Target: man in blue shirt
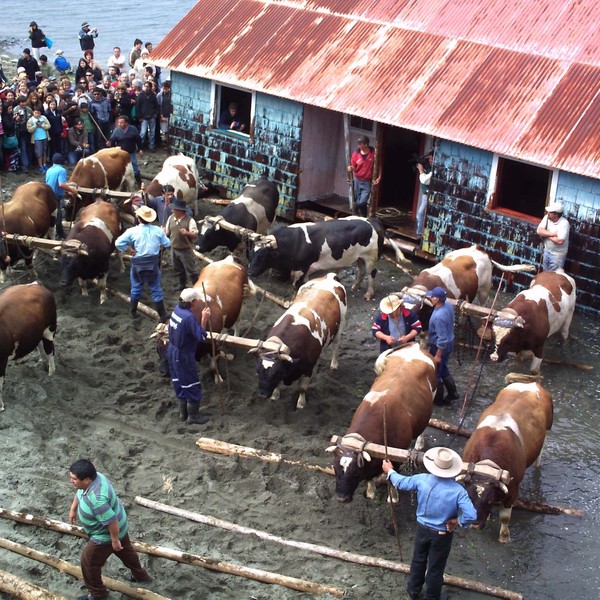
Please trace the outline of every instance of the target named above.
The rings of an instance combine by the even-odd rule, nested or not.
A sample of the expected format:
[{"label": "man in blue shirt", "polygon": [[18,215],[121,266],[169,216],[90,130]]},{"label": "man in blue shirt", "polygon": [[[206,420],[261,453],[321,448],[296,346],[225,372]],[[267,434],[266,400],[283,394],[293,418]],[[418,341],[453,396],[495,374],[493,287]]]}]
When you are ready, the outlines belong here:
[{"label": "man in blue shirt", "polygon": [[199,409],[202,398],[202,390],[196,360],[196,348],[198,343],[204,341],[207,336],[206,329],[210,316],[210,308],[205,306],[202,310],[199,324],[193,309],[199,309],[195,305],[202,299],[201,290],[197,288],[187,288],[181,291],[179,304],[175,307],[169,322],[169,342],[167,350],[167,357],[174,390],[179,401],[179,412],[181,420],[189,424],[205,424],[210,418],[206,415],[199,415]]},{"label": "man in blue shirt", "polygon": [[[459,398],[454,380],[449,370],[448,361],[453,348],[454,334],[454,310],[452,305],[446,301],[447,296],[445,290],[439,286],[427,292],[434,308],[429,325],[428,334],[429,352],[433,355],[437,371],[437,388],[434,403],[438,405],[447,405]],[[448,391],[448,395],[444,398],[444,384]]]},{"label": "man in blue shirt", "polygon": [[52,157],[53,164],[46,172],[45,177],[45,181],[52,189],[55,195],[57,203],[57,208],[55,220],[55,239],[64,239],[65,237],[62,221],[63,217],[62,212],[62,208],[64,197],[64,190],[68,189],[67,182],[67,172],[63,165],[65,161],[63,155],[57,151]]},{"label": "man in blue shirt", "polygon": [[462,460],[456,452],[447,448],[437,447],[427,451],[424,456],[424,466],[430,473],[406,476],[396,473],[390,460],[384,460],[382,467],[388,479],[398,490],[417,491],[417,528],[407,590],[409,597],[413,600],[417,599],[424,584],[426,584],[425,600],[444,600],[448,596],[441,594],[445,566],[451,550],[454,529],[459,526],[464,527],[477,520],[477,512],[465,489],[453,479],[462,471]]},{"label": "man in blue shirt", "polygon": [[164,306],[163,291],[161,286],[160,253],[162,248],[168,248],[171,244],[169,239],[161,228],[152,224],[157,218],[156,212],[150,207],[143,205],[135,211],[139,221],[138,225],[127,230],[116,239],[115,246],[120,252],[124,252],[129,246],[135,251],[131,263],[130,277],[131,287],[130,297],[132,318],[137,317],[137,307],[143,291],[144,285],[147,284],[160,319],[164,321],[168,316]]}]

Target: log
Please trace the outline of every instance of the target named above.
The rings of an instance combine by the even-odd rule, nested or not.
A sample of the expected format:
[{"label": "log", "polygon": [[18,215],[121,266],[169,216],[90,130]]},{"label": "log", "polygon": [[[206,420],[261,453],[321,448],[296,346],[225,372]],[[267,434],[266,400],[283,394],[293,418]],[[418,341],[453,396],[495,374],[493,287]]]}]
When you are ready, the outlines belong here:
[{"label": "log", "polygon": [[[325,546],[291,540],[270,534],[263,531],[242,526],[229,522],[153,501],[136,495],[135,502],[143,506],[193,521],[246,535],[254,535],[260,539],[346,561],[390,570],[407,574],[410,572],[410,565],[375,557],[338,550]],[[444,579],[445,584],[472,590],[482,593],[510,600],[522,600],[522,595],[508,590],[445,574]]]},{"label": "log", "polygon": [[132,546],[139,552],[201,567],[214,571],[247,578],[266,583],[280,585],[295,590],[312,594],[328,594],[335,597],[342,598],[346,595],[342,588],[278,574],[254,568],[246,567],[226,562],[219,559],[210,558],[161,546],[155,546],[140,542],[134,542]]},{"label": "log", "polygon": [[[338,588],[257,569],[241,566],[215,559],[170,548],[148,544],[138,541],[132,541],[132,545],[137,552],[165,558],[176,561],[203,567],[211,570],[244,577],[271,584],[278,584],[296,590],[314,594],[329,594],[339,597],[343,597],[344,591]],[[20,513],[6,509],[0,508],[0,516],[25,524],[37,526],[66,534],[87,538],[87,535],[81,527],[72,525],[59,521],[42,517],[36,517],[30,514]]]},{"label": "log", "polygon": [[230,199],[216,198],[201,198],[201,201],[204,202],[215,205],[228,205],[232,202],[231,201]]},{"label": "log", "polygon": [[[157,311],[140,302],[139,301],[137,308],[138,311],[142,313],[156,321],[161,321]],[[123,293],[111,288],[107,287],[107,292],[111,295],[116,297],[128,304],[130,303],[130,297]]]},{"label": "log", "polygon": [[428,423],[429,426],[454,434],[464,437],[468,438],[472,435],[472,431],[464,428],[435,418],[431,418]]},{"label": "log", "polygon": [[406,268],[390,257],[384,254],[382,257],[389,262],[401,270],[406,274],[412,277],[414,276],[413,272]]},{"label": "log", "polygon": [[65,596],[57,594],[36,585],[28,582],[9,573],[0,570],[0,591],[9,593],[11,598],[16,598],[19,600],[68,600]]},{"label": "log", "polygon": [[195,442],[200,449],[214,453],[230,456],[240,456],[246,458],[257,458],[264,461],[274,463],[283,463],[307,468],[307,469],[325,473],[329,475],[335,475],[334,470],[330,467],[325,467],[307,463],[303,461],[286,459],[280,454],[257,449],[250,447],[233,444],[211,438],[201,437]]},{"label": "log", "polygon": [[[255,284],[254,284],[256,291],[262,294],[266,298],[286,309],[291,305],[291,301],[282,299],[274,294]],[[197,258],[205,262],[210,263],[214,262],[213,260],[198,251],[194,250],[194,253]]]},{"label": "log", "polygon": [[[21,544],[13,542],[4,538],[0,538],[0,547],[30,558],[48,565],[79,580],[83,580],[83,576],[80,568],[68,562],[43,552],[38,551]],[[102,578],[105,586],[137,600],[168,600],[166,597],[142,588],[135,587],[108,577],[104,575]]]},{"label": "log", "polygon": [[581,509],[570,508],[544,503],[534,502],[517,498],[513,504],[513,508],[534,512],[553,515],[568,515],[580,517],[585,517],[585,511]]}]

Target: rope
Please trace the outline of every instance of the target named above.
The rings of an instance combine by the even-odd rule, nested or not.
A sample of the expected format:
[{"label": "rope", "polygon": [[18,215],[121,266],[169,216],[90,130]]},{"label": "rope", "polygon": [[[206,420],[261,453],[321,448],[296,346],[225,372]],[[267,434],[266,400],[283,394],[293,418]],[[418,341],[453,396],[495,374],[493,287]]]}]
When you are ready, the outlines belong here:
[{"label": "rope", "polygon": [[263,302],[265,298],[265,295],[263,294],[259,302],[258,306],[252,319],[250,323],[247,328],[241,336],[242,337],[246,337],[249,332],[254,326],[256,319],[258,315]]}]

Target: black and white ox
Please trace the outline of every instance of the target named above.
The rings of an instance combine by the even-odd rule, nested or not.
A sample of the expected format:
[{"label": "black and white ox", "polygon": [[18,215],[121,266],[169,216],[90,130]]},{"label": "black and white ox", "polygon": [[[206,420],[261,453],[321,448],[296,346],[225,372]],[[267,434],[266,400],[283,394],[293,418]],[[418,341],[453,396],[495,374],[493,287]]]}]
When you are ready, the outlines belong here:
[{"label": "black and white ox", "polygon": [[4,410],[2,394],[7,365],[9,358],[17,360],[27,355],[37,347],[41,356],[46,358],[48,363],[48,372],[51,376],[55,372],[54,351],[54,338],[57,328],[57,322],[56,303],[53,295],[48,289],[37,283],[11,286],[0,295],[0,412]]},{"label": "black and white ox", "polygon": [[527,375],[509,374],[506,379],[513,382],[499,392],[493,404],[482,413],[477,426],[464,448],[463,461],[471,463],[482,463],[509,471],[511,478],[508,485],[483,475],[460,475],[457,480],[464,482],[467,491],[477,511],[478,516],[477,527],[483,528],[494,505],[499,503],[501,524],[498,542],[505,543],[510,542],[509,523],[513,505],[518,496],[519,486],[528,467],[533,464],[540,466],[542,451],[547,433],[551,428],[553,420],[553,407],[552,396],[534,377]]},{"label": "black and white ox", "polygon": [[[384,227],[377,219],[368,219],[355,216],[312,223],[298,223],[277,230],[255,243],[250,253],[249,272],[250,277],[257,276],[271,268],[281,271],[291,271],[292,283],[297,286],[301,284],[312,275],[318,272],[337,270],[357,263],[357,275],[351,290],[357,290],[366,274],[368,279],[368,288],[364,298],[370,300],[374,294],[374,278],[377,271],[376,264],[383,251],[386,239]],[[396,245],[391,243],[398,260],[406,260]]]},{"label": "black and white ox", "polygon": [[285,350],[283,354],[262,349],[254,349],[250,351],[257,354],[257,370],[259,381],[258,390],[260,395],[275,400],[279,398],[280,392],[278,387],[280,383],[290,386],[295,380],[299,382],[298,410],[306,406],[306,395],[313,370],[324,347],[332,345],[331,370],[337,369],[340,339],[344,328],[347,306],[345,289],[333,272],[304,284],[290,307],[277,321],[268,333],[266,341],[281,345]]},{"label": "black and white ox", "polygon": [[[356,411],[345,437],[354,437],[361,441],[384,445],[386,438],[384,431],[384,410],[387,433],[387,444],[392,447],[407,449],[415,439],[415,450],[421,450],[424,445],[422,435],[432,414],[433,400],[436,388],[436,369],[432,355],[420,349],[418,342],[387,351],[378,356],[375,366],[377,377]],[[373,459],[365,450],[357,451],[345,446],[342,437],[337,446],[328,447],[327,451],[334,452],[334,467],[336,479],[336,499],[340,502],[350,502],[360,481],[367,481],[367,498],[374,498],[376,485],[380,479],[382,459]]]},{"label": "black and white ox", "polygon": [[[264,177],[247,183],[239,197],[235,199],[222,211],[221,216],[224,221],[260,234],[266,233],[274,221],[279,200],[279,193],[276,185]],[[232,252],[240,243],[240,238],[236,233],[226,230],[217,223],[216,224],[205,221],[201,226],[197,242],[197,246],[201,252],[208,252],[220,246],[225,246]]]},{"label": "black and white ox", "polygon": [[[576,302],[576,285],[574,279],[560,270],[555,272],[541,272],[533,280],[529,288],[519,293],[500,314],[493,324],[493,331],[496,349],[490,357],[491,361],[502,361],[508,353],[532,352],[531,372],[535,374],[539,373],[543,357],[543,350],[546,339],[559,331],[563,341],[567,340]],[[508,317],[508,321],[503,321],[502,316]]]}]

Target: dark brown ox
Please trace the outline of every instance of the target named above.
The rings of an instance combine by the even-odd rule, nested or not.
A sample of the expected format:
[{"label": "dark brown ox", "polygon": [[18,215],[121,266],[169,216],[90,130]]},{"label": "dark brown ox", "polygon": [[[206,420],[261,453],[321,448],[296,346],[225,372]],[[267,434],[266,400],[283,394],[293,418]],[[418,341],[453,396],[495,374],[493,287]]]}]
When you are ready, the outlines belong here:
[{"label": "dark brown ox", "polygon": [[[484,305],[487,301],[492,284],[492,263],[488,255],[477,244],[473,246],[452,251],[445,256],[441,262],[432,267],[424,269],[414,279],[410,287],[404,290],[405,294],[415,297],[415,303],[422,301],[427,292],[438,286],[445,289],[449,298],[460,299],[471,302],[476,298],[480,305]],[[431,309],[424,314],[420,314],[425,329],[428,323]]]},{"label": "dark brown ox", "polygon": [[490,461],[499,467],[510,472],[511,480],[508,486],[484,476],[476,475],[462,475],[457,479],[463,481],[478,514],[478,527],[482,528],[487,520],[494,504],[500,504],[499,512],[501,521],[499,543],[506,543],[510,541],[509,524],[513,505],[518,496],[518,489],[527,468],[534,463],[539,467],[546,434],[551,428],[553,420],[553,404],[551,394],[538,383],[532,376],[507,376],[507,381],[517,379],[521,381],[512,383],[498,393],[495,402],[482,413],[476,429],[465,446],[462,460],[472,463]]},{"label": "dark brown ox", "polygon": [[[211,312],[208,328],[208,332],[219,333],[225,329],[234,328],[234,335],[238,336],[239,321],[244,304],[244,298],[255,293],[255,286],[248,278],[246,267],[236,258],[230,255],[225,259],[211,263],[203,268],[194,286],[202,292],[201,300],[194,305],[193,311],[197,320],[201,322],[201,314],[204,307],[209,305]],[[215,374],[215,382],[223,382],[218,373],[216,361],[218,357],[212,356],[211,368]],[[213,345],[207,341],[203,345],[206,352]]]},{"label": "dark brown ox", "polygon": [[277,400],[280,394],[279,384],[290,385],[295,381],[299,381],[298,409],[306,407],[306,395],[313,370],[323,349],[332,344],[332,358],[330,366],[332,370],[337,369],[339,345],[345,322],[347,306],[347,295],[344,287],[332,272],[322,277],[314,279],[301,286],[291,306],[276,322],[267,335],[267,341],[282,345],[290,352],[285,354],[259,349],[252,349],[257,355],[258,392],[262,396]]},{"label": "dark brown ox", "polygon": [[[518,354],[525,351],[534,352],[530,369],[533,374],[539,373],[543,357],[543,351],[546,339],[559,331],[563,342],[567,340],[576,302],[576,285],[574,280],[563,271],[539,273],[532,281],[530,288],[519,293],[508,305],[494,321],[493,328],[495,350],[489,358],[493,361],[502,361],[508,353]],[[509,317],[506,322],[502,317]]]},{"label": "dark brown ox", "polygon": [[[346,435],[367,442],[384,445],[386,441],[384,434],[384,410],[387,433],[387,444],[391,447],[408,449],[412,440],[416,440],[414,449],[419,450],[425,446],[422,435],[431,417],[436,384],[436,370],[432,355],[420,349],[416,342],[406,346],[384,352],[377,359],[375,367],[377,377],[356,411]],[[376,485],[381,478],[382,460],[372,459],[366,451],[357,452],[343,445],[343,441],[336,446],[331,446],[326,450],[334,452],[334,467],[336,478],[336,499],[340,502],[350,502],[359,483],[367,480],[367,498],[374,498]]]},{"label": "dark brown ox", "polygon": [[77,188],[87,188],[99,190],[104,189],[132,192],[135,190],[135,179],[129,153],[119,148],[108,148],[97,151],[94,155],[81,159],[77,164],[68,182],[70,188],[65,197],[65,212],[67,220],[73,221],[81,207],[91,204],[95,199],[92,193],[79,193]]},{"label": "dark brown ox", "polygon": [[[100,304],[104,303],[107,297],[106,290],[106,281],[111,253],[115,250],[115,241],[120,232],[121,228],[118,209],[110,203],[98,200],[94,204],[84,207],[63,244],[61,259],[61,285],[70,286],[77,277],[82,295],[87,295],[87,281],[97,279],[100,292]],[[69,250],[71,240],[75,245],[84,244],[87,251],[86,255],[78,254]],[[121,273],[124,271],[122,255],[118,253]]]},{"label": "dark brown ox", "polygon": [[4,410],[2,394],[7,364],[9,358],[17,360],[27,355],[37,347],[41,355],[46,357],[48,364],[48,374],[53,374],[55,370],[54,355],[54,335],[57,329],[57,320],[55,299],[50,291],[36,282],[28,285],[16,285],[5,290],[0,296],[0,412]]},{"label": "dark brown ox", "polygon": [[[30,182],[17,187],[11,201],[3,205],[0,209],[0,229],[10,233],[36,237],[44,237],[48,232],[56,215],[57,204],[55,196],[52,190],[48,185],[38,182]],[[0,283],[4,282],[6,269],[22,258],[33,279],[37,276],[33,268],[33,249],[19,245],[2,243],[0,245]]]}]

